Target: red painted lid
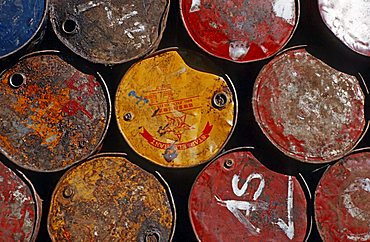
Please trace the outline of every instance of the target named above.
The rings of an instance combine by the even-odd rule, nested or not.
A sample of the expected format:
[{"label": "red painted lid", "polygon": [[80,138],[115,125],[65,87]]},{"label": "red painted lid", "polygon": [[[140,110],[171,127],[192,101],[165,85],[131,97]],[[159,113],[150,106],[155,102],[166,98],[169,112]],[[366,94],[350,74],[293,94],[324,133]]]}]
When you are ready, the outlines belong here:
[{"label": "red painted lid", "polygon": [[315,211],[316,221],[320,235],[324,241],[370,241],[370,152],[354,154],[344,158],[332,166],[325,172],[318,185],[315,196]]},{"label": "red painted lid", "polygon": [[304,241],[307,225],[306,202],[304,193],[299,183],[295,177],[281,174],[272,171],[263,166],[249,151],[235,150],[222,155],[206,167],[197,178],[192,189],[189,200],[189,212],[193,228],[199,240],[204,242],[209,241]]},{"label": "red painted lid", "polygon": [[180,0],[180,6],[182,18],[185,26],[190,36],[200,48],[214,56],[236,62],[244,63],[264,59],[273,55],[283,48],[291,37],[298,21],[299,15],[297,10],[299,7],[295,0],[251,0],[247,1],[241,0]]}]

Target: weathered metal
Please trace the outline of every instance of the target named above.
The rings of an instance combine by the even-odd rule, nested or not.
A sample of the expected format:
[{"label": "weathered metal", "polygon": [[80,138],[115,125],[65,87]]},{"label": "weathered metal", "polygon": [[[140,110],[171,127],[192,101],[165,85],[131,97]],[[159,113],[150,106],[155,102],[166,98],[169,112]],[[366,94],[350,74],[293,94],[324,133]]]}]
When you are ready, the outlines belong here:
[{"label": "weathered metal", "polygon": [[208,53],[217,57],[236,62],[249,62],[264,59],[272,56],[285,46],[293,34],[299,19],[299,2],[295,0],[251,0],[247,1],[241,0],[180,0],[180,10],[184,24],[190,36],[198,46]]},{"label": "weathered metal", "polygon": [[363,55],[370,56],[370,2],[367,0],[350,1],[346,0],[318,0],[319,9],[322,19],[329,29],[333,32],[335,36],[351,49],[356,52]]},{"label": "weathered metal", "polygon": [[255,158],[251,152],[245,149],[236,149],[223,154],[210,163],[198,176],[191,191],[189,199],[189,214],[194,231],[199,241],[271,241],[303,241],[305,237],[307,228],[307,216],[305,195],[296,177],[276,173],[266,168]]},{"label": "weathered metal", "polygon": [[327,170],[321,179],[315,193],[315,214],[317,227],[323,240],[328,242],[331,241],[370,241],[370,152],[365,152],[350,155],[342,159]]},{"label": "weathered metal", "polygon": [[111,0],[94,0],[90,1],[74,0],[63,1],[57,0],[50,0],[50,18],[54,31],[60,40],[70,49],[75,53],[88,60],[93,62],[105,64],[116,64],[126,62],[146,54],[157,48],[161,39],[166,24],[170,0],[147,0],[143,1]]},{"label": "weathered metal", "polygon": [[48,0],[25,0],[21,1],[7,0],[3,0],[0,5],[0,59],[9,56],[28,44],[29,42],[33,40],[42,27],[46,17]]},{"label": "weathered metal", "polygon": [[166,189],[154,176],[128,161],[122,154],[101,154],[71,169],[62,177],[53,193],[48,220],[48,230],[52,241],[138,241],[142,242],[155,241],[171,241],[175,225],[175,217],[173,200],[168,197]]},{"label": "weathered metal", "polygon": [[169,50],[154,55],[139,62],[132,66],[122,79],[116,94],[115,110],[119,128],[127,142],[138,154],[159,165],[167,167],[188,167],[197,165],[205,162],[216,155],[223,147],[231,134],[236,123],[237,113],[236,107],[237,103],[235,92],[230,81],[230,86],[221,76],[196,70],[187,65],[179,51]]},{"label": "weathered metal", "polygon": [[0,162],[0,241],[35,241],[39,229],[41,217],[41,201],[31,184],[24,176],[23,178],[17,174]]},{"label": "weathered metal", "polygon": [[97,74],[89,74],[77,69],[58,53],[46,51],[27,56],[21,60],[14,66],[3,73],[0,77],[1,84],[0,89],[0,151],[16,164],[26,169],[42,172],[50,172],[64,169],[89,156],[98,149],[106,133],[110,119],[111,105],[107,88],[102,78]]},{"label": "weathered metal", "polygon": [[256,120],[263,132],[274,145],[285,154],[300,161],[312,163],[324,163],[341,158],[355,147],[365,127],[364,108],[364,96],[358,80],[354,77],[334,69],[311,55],[303,49],[288,51],[275,58],[262,69],[254,85],[253,102],[253,109]]}]

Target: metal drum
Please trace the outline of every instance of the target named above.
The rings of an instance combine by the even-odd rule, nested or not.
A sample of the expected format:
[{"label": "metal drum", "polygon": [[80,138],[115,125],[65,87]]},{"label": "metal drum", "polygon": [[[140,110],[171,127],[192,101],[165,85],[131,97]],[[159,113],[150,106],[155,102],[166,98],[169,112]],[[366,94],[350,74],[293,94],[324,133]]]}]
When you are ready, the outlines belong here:
[{"label": "metal drum", "polygon": [[327,170],[321,179],[315,193],[315,214],[317,227],[324,242],[336,241],[350,242],[355,241],[370,241],[370,152],[365,152],[350,155],[342,159]]},{"label": "metal drum", "polygon": [[295,0],[251,0],[247,1],[241,0],[180,0],[180,10],[184,24],[190,36],[198,46],[211,55],[231,61],[243,63],[264,59],[272,56],[285,46],[292,36],[298,23],[299,15],[299,2]]},{"label": "metal drum", "polygon": [[[191,62],[191,58],[197,58],[194,52],[167,50],[151,56],[133,65],[123,77],[117,91],[115,105],[116,116],[120,130],[129,145],[139,154],[145,158],[159,165],[167,167],[191,167],[206,162],[217,154],[226,143],[234,128],[237,116],[237,102],[235,92],[231,82],[227,81],[221,76],[195,69],[186,62]],[[185,59],[184,55],[190,57]]]},{"label": "metal drum", "polygon": [[361,137],[365,126],[364,107],[365,98],[358,80],[354,77],[334,69],[308,53],[303,49],[297,49],[288,51],[276,57],[261,70],[254,85],[253,102],[253,109],[256,120],[263,132],[272,143],[285,154],[302,162],[317,163],[324,163],[341,158],[354,148]]},{"label": "metal drum", "polygon": [[194,231],[199,241],[209,242],[214,241],[303,241],[305,237],[307,228],[307,216],[305,195],[296,177],[281,174],[271,171],[264,166],[246,149],[235,149],[223,154],[210,163],[199,175],[195,181],[189,197],[189,214]]},{"label": "metal drum", "polygon": [[166,23],[169,10],[169,0],[147,0],[143,1],[139,0],[134,1],[120,0],[94,0],[90,1],[74,0],[61,1],[59,0],[50,0],[50,18],[54,31],[59,39],[70,49],[78,55],[92,62],[106,64],[116,64],[126,62],[146,54],[157,48],[161,39]]},{"label": "metal drum", "polygon": [[41,200],[29,180],[22,174],[18,172],[17,174],[0,162],[0,241],[35,241],[38,233],[41,219]]},{"label": "metal drum", "polygon": [[111,105],[107,87],[99,74],[75,68],[72,64],[72,60],[65,58],[56,52],[46,51],[29,55],[22,59],[14,66],[0,75],[0,106],[0,151],[16,164],[26,169],[42,172],[50,172],[64,169],[93,154],[100,145],[107,131],[110,119]]},{"label": "metal drum", "polygon": [[156,177],[131,163],[122,154],[102,154],[72,168],[62,177],[53,193],[48,220],[48,230],[52,241],[136,241],[140,242],[171,241],[175,226],[175,216],[174,205],[169,188],[164,186]]}]

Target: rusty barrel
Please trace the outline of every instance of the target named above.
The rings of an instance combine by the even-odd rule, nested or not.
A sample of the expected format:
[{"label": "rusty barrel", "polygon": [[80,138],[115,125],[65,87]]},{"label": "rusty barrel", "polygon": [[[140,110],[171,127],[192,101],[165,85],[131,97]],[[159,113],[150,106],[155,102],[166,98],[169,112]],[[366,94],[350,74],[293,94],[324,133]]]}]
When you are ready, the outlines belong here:
[{"label": "rusty barrel", "polygon": [[143,170],[127,160],[123,154],[100,154],[68,170],[60,180],[53,193],[48,220],[48,230],[52,241],[137,241],[141,242],[156,241],[171,241],[175,226],[175,213],[173,200],[169,188],[162,179],[161,183],[154,175]]},{"label": "rusty barrel", "polygon": [[79,69],[72,59],[63,56],[59,53],[54,51],[42,51],[24,57],[14,66],[2,73],[0,77],[0,118],[1,122],[0,131],[0,151],[14,163],[26,169],[41,172],[50,172],[62,170],[93,154],[100,145],[107,131],[110,119],[111,105],[107,87],[100,75],[88,70],[84,64],[84,69]]},{"label": "rusty barrel", "polygon": [[196,69],[201,65],[193,64],[192,59],[196,63],[203,63],[194,52],[184,50],[170,49],[155,54],[134,64],[127,72],[122,79],[117,90],[115,105],[116,116],[120,131],[133,150],[143,157],[159,165],[167,167],[191,167],[206,162],[217,154],[225,145],[235,126],[237,117],[237,103],[235,90],[231,82],[225,77]]},{"label": "rusty barrel", "polygon": [[257,160],[249,149],[239,148],[227,152],[219,156],[201,171],[194,183],[189,198],[189,215],[195,233],[199,241],[209,242],[214,241],[303,241],[306,234],[308,220],[305,195],[297,179],[293,176],[280,174],[268,169]]},{"label": "rusty barrel", "polygon": [[337,241],[349,242],[352,241],[370,241],[370,152],[362,152],[360,153],[352,154],[342,159],[327,169],[320,181],[316,190],[315,197],[315,214],[317,227],[324,242]]},{"label": "rusty barrel", "polygon": [[247,1],[241,0],[232,1],[228,0],[180,0],[180,10],[185,27],[190,36],[198,46],[211,55],[224,59],[235,62],[245,63],[264,59],[272,56],[285,46],[292,36],[298,23],[299,17],[299,1],[293,0],[251,0]]},{"label": "rusty barrel", "polygon": [[358,79],[354,76],[343,73],[333,68],[311,55],[304,49],[295,49],[286,52],[276,57],[261,70],[254,84],[253,97],[253,109],[255,118],[262,131],[273,144],[286,155],[303,162],[316,163],[325,163],[341,158],[353,149],[361,138],[365,125],[364,108],[365,98]]},{"label": "rusty barrel", "polygon": [[370,13],[370,2],[366,0],[351,1],[341,0],[318,0],[319,9],[322,19],[326,25],[338,39],[348,47],[358,53],[366,56],[370,56],[370,21],[369,17]]},{"label": "rusty barrel", "polygon": [[61,1],[59,0],[50,0],[50,11],[49,15],[53,29],[60,41],[76,54],[92,62],[110,65],[126,62],[144,55],[157,48],[161,39],[166,24],[170,1],[168,0],[147,0],[143,1],[139,0],[134,1],[120,0],[94,0],[90,1],[74,0]]},{"label": "rusty barrel", "polygon": [[22,174],[19,171],[17,174],[0,162],[0,241],[35,241],[38,233],[41,219],[41,200],[29,180]]}]

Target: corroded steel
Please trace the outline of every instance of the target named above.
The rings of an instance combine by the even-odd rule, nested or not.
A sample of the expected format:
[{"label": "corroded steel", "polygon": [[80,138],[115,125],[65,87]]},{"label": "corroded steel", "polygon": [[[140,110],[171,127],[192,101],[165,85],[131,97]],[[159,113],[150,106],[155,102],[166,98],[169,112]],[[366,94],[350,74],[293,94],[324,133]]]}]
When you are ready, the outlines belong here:
[{"label": "corroded steel", "polygon": [[49,234],[53,241],[137,241],[141,242],[156,241],[170,241],[174,227],[174,217],[172,203],[167,196],[165,187],[151,174],[131,163],[121,155],[115,154],[102,154],[71,169],[61,178],[53,194],[48,219],[48,228]]},{"label": "corroded steel", "polygon": [[42,27],[46,16],[48,0],[24,0],[20,1],[8,0],[2,0],[0,4],[0,59],[9,55],[15,52],[29,43],[36,35]]},{"label": "corroded steel", "polygon": [[327,26],[334,34],[338,38],[347,46],[354,51],[363,55],[370,56],[370,2],[367,0],[358,0],[354,1],[342,0],[318,0],[318,3],[321,16],[324,22]]},{"label": "corroded steel", "polygon": [[139,62],[132,66],[122,79],[116,94],[116,115],[121,133],[132,148],[142,156],[159,165],[169,167],[188,167],[202,163],[208,160],[221,150],[231,133],[236,122],[235,96],[225,80],[220,76],[205,72],[198,71],[188,66],[178,51],[170,50],[150,57]]},{"label": "corroded steel", "polygon": [[0,241],[35,241],[39,228],[41,217],[41,201],[30,183],[29,185],[10,169],[0,162]]},{"label": "corroded steel", "polygon": [[166,23],[169,10],[169,0],[137,0],[133,1],[123,0],[94,0],[90,1],[74,0],[63,1],[57,0],[50,0],[50,18],[54,31],[60,40],[70,49],[75,53],[88,60],[93,62],[105,64],[113,64],[122,63],[144,55],[157,48],[162,36]]},{"label": "corroded steel", "polygon": [[64,169],[92,154],[99,146],[106,132],[110,118],[110,99],[104,82],[93,75],[82,72],[61,58],[58,54],[45,52],[26,57],[0,76],[0,101],[1,105],[0,114],[0,151],[16,164],[30,170],[48,172]]},{"label": "corroded steel", "polygon": [[255,83],[253,98],[253,107],[255,118],[262,130],[274,145],[287,155],[304,162],[317,163],[328,162],[340,158],[353,149],[360,138],[365,126],[364,109],[364,96],[358,80],[353,76],[337,71],[311,55],[303,49],[289,51],[275,58],[262,69]]},{"label": "corroded steel", "polygon": [[180,5],[183,22],[189,34],[196,44],[208,53],[220,58],[236,62],[249,62],[264,59],[273,55],[281,49],[288,41],[291,37],[297,24],[299,16],[299,5],[298,1],[292,0],[251,0],[247,1],[243,0],[180,0]]},{"label": "corroded steel", "polygon": [[281,174],[272,171],[263,166],[249,151],[237,149],[220,156],[208,165],[198,176],[193,186],[189,199],[189,213],[193,228],[199,241],[209,242],[218,241],[303,241],[305,237],[307,228],[306,200],[303,190],[295,177]]},{"label": "corroded steel", "polygon": [[355,241],[370,241],[370,152],[351,154],[329,168],[324,174],[320,181],[315,194],[315,214],[317,227],[323,240],[327,242],[336,241],[346,242]]}]

